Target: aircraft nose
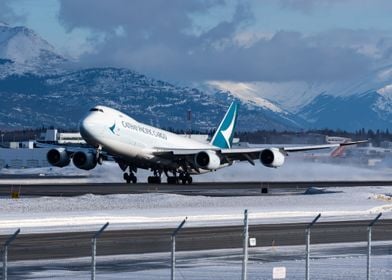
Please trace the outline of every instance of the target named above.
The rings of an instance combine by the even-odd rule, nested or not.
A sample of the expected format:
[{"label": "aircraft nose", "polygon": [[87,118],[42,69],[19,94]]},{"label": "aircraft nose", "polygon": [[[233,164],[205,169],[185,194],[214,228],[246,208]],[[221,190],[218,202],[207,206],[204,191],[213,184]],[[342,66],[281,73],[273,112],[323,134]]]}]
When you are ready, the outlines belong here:
[{"label": "aircraft nose", "polygon": [[94,131],[94,122],[91,116],[90,115],[86,117],[80,122],[80,128],[79,126],[81,136],[85,139],[89,139],[93,137]]}]

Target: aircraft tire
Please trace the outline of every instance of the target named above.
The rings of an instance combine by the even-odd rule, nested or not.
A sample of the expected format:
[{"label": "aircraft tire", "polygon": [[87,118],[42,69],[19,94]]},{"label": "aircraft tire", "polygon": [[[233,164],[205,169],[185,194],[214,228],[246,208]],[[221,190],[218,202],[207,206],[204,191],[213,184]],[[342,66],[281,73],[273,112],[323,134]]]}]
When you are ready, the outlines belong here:
[{"label": "aircraft tire", "polygon": [[160,184],[161,182],[161,177],[155,176],[149,176],[147,181],[148,181],[149,184]]},{"label": "aircraft tire", "polygon": [[173,176],[171,177],[167,177],[167,183],[170,184],[178,184],[178,178]]},{"label": "aircraft tire", "polygon": [[103,157],[100,155],[97,160],[97,163],[100,165],[104,164],[103,163]]}]

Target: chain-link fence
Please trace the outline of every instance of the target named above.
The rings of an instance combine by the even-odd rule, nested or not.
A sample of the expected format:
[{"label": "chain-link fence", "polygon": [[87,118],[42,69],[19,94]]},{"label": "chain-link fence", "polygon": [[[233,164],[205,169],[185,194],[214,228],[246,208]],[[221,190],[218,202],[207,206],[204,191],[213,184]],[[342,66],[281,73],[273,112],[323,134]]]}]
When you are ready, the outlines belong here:
[{"label": "chain-link fence", "polygon": [[[69,233],[23,234],[23,229],[15,239],[7,243],[7,248],[3,247],[2,257],[7,249],[7,273],[2,275],[4,279],[96,279],[128,279],[169,279],[173,276],[177,279],[306,279],[306,229],[310,224],[289,223],[272,225],[254,224],[250,220],[242,226],[208,227],[190,228],[183,220],[181,231],[176,232],[175,262],[173,262],[172,243],[173,229],[115,230],[98,231]],[[371,221],[322,222],[318,221],[311,228],[309,252],[309,279],[367,279],[368,247],[368,227]],[[373,227],[369,279],[392,279],[392,224],[390,220],[380,220]],[[11,236],[0,236],[0,243],[5,245]],[[244,242],[247,223],[249,240]],[[244,274],[244,255],[248,256]],[[174,264],[176,268],[173,275],[171,271]],[[94,259],[94,247],[98,255]],[[244,244],[248,246],[245,254]]]}]

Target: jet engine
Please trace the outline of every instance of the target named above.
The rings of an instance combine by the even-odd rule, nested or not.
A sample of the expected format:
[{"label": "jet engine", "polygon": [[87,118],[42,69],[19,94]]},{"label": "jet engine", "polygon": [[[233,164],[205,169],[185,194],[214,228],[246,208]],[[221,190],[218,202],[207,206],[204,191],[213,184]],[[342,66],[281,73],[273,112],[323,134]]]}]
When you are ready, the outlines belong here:
[{"label": "jet engine", "polygon": [[73,154],[73,164],[78,168],[86,170],[90,170],[96,167],[97,163],[97,158],[95,154],[96,153],[89,152],[79,151]]},{"label": "jet engine", "polygon": [[210,170],[214,170],[219,168],[221,163],[221,161],[219,157],[215,152],[211,151],[201,151],[195,155],[195,165],[199,168]]},{"label": "jet engine", "polygon": [[67,152],[64,148],[56,148],[48,151],[47,156],[47,161],[52,165],[58,167],[63,167],[69,165],[70,161],[70,158]]},{"label": "jet engine", "polygon": [[270,148],[272,149],[264,149],[260,154],[260,160],[263,165],[267,167],[275,168],[279,167],[283,165],[285,160],[285,156],[279,149],[275,148]]}]

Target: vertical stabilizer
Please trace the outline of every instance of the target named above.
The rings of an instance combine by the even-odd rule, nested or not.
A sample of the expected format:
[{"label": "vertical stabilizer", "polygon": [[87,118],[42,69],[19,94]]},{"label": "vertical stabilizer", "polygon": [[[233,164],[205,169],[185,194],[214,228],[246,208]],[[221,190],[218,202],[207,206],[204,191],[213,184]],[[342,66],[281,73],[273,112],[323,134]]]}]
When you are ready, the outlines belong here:
[{"label": "vertical stabilizer", "polygon": [[220,124],[213,137],[211,141],[211,144],[217,147],[224,149],[231,148],[236,124],[238,112],[238,105],[236,102],[232,102],[232,103],[229,108]]}]

